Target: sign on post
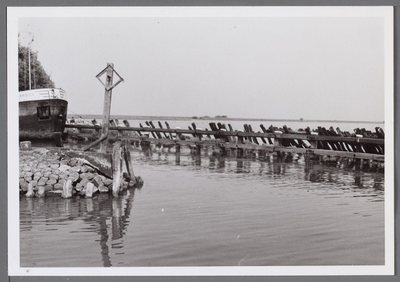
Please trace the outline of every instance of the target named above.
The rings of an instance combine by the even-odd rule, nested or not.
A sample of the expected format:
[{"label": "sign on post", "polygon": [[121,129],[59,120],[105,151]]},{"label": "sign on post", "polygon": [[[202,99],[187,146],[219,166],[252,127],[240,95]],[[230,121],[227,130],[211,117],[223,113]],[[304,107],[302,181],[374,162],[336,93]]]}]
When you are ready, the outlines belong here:
[{"label": "sign on post", "polygon": [[[112,90],[120,83],[125,80],[115,71],[113,63],[107,63],[107,67],[100,72],[96,77],[105,87],[104,102],[103,115],[102,134],[100,138],[87,146],[84,150],[87,150],[100,142],[100,152],[104,152],[105,154],[108,142],[108,137],[110,114],[111,102],[112,94]],[[113,84],[113,79],[114,73],[118,77],[118,81]],[[101,78],[104,75],[106,75],[104,83]]]}]

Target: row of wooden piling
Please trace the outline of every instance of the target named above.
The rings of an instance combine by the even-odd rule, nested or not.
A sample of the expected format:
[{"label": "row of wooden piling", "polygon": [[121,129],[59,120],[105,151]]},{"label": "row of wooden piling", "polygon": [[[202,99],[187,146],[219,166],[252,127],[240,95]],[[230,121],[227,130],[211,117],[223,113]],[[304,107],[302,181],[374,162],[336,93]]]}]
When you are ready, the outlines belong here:
[{"label": "row of wooden piling", "polygon": [[[234,130],[230,124],[209,122],[210,129],[201,129],[193,122],[185,129],[178,128],[172,129],[168,122],[160,122],[146,121],[138,127],[131,127],[127,120],[123,121],[124,126],[120,126],[118,121],[112,119],[110,129],[117,132],[116,137],[126,140],[137,141],[144,146],[148,143],[160,144],[165,147],[175,147],[178,153],[181,145],[196,146],[200,152],[202,146],[216,146],[223,150],[238,149],[238,157],[242,157],[244,150],[256,150],[280,153],[284,152],[308,154],[322,156],[332,156],[371,160],[380,162],[384,162],[384,131],[378,127],[373,132],[357,128],[353,133],[343,132],[338,127],[335,131],[331,126],[328,130],[321,126],[311,131],[309,127],[295,131],[285,126],[280,128],[272,126],[266,128],[263,124],[259,124],[262,131],[255,132],[251,125],[245,124],[242,129]],[[66,125],[71,128],[99,130],[101,128],[94,119],[92,125]]]}]

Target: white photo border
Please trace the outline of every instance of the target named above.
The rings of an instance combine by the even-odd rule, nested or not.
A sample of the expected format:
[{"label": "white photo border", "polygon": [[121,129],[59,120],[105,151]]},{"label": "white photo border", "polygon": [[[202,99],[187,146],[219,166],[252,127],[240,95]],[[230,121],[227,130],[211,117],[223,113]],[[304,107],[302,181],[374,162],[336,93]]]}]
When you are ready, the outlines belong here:
[{"label": "white photo border", "polygon": [[[305,275],[309,276],[330,275],[394,275],[394,203],[394,55],[394,37],[393,6],[361,7],[350,6],[346,7],[302,7],[297,7],[7,7],[7,101],[8,179],[8,270],[10,276],[163,276],[296,276]],[[18,95],[14,94],[18,92],[18,20],[22,17],[161,17],[382,17],[384,21],[385,114],[385,261],[385,265],[373,266],[281,266],[227,267],[141,267],[91,268],[87,267],[73,268],[66,267],[36,268],[20,267],[19,190],[14,188],[18,186],[19,161],[18,132]]]}]

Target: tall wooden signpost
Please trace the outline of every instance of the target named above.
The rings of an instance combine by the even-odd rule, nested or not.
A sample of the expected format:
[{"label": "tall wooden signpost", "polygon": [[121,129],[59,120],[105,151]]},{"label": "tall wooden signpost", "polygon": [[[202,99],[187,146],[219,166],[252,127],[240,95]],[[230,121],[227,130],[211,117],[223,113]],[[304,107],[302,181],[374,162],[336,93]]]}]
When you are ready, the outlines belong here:
[{"label": "tall wooden signpost", "polygon": [[[100,138],[87,146],[83,149],[85,151],[96,145],[100,142],[100,152],[106,153],[108,142],[108,136],[110,115],[112,91],[118,84],[125,80],[115,71],[113,63],[107,63],[107,67],[100,72],[96,77],[105,87],[104,102],[103,115],[102,134]],[[113,79],[114,73],[120,79],[115,83],[113,85]],[[102,81],[101,78],[104,74],[106,75],[105,82]]]},{"label": "tall wooden signpost", "polygon": [[[112,90],[111,85],[112,87],[113,79],[113,67],[114,67],[113,63],[107,63],[107,65],[106,69],[101,72],[97,77],[99,81],[103,83],[100,79],[100,77],[105,71],[106,77],[105,82],[104,87],[105,85],[104,101],[102,129],[102,136],[108,136],[109,127],[110,113],[111,106]],[[100,144],[100,151],[102,152],[106,152],[106,150],[108,143],[108,138],[106,137]]]},{"label": "tall wooden signpost", "polygon": [[[96,77],[105,87],[102,132],[101,137],[84,148],[83,151],[87,151],[94,146],[100,143],[100,149],[97,155],[106,155],[110,156],[112,155],[107,153],[109,127],[112,90],[120,83],[125,80],[116,72],[112,63],[107,63],[107,67],[100,72]],[[123,152],[123,159],[121,152],[121,141],[117,140],[114,144],[113,148],[112,159],[110,159],[112,175],[108,175],[108,168],[106,173],[102,170],[103,173],[107,175],[113,179],[113,184],[112,191],[114,196],[118,196],[118,194],[121,190],[123,186],[123,177],[122,168],[123,160],[125,160],[129,178],[129,181],[133,181],[134,184],[143,185],[143,180],[139,177],[135,177],[131,164],[129,148],[126,146],[126,142],[122,144]],[[119,79],[117,82],[113,84],[114,73]],[[100,78],[105,74],[105,82]]]}]

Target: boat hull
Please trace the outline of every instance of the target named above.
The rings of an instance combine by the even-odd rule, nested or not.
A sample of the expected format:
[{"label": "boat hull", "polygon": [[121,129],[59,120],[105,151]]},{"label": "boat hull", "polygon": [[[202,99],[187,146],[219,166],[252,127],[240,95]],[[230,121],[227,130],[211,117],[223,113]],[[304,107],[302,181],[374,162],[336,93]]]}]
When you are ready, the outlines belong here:
[{"label": "boat hull", "polygon": [[34,140],[37,139],[43,140],[44,139],[60,139],[65,127],[68,103],[65,99],[49,99],[47,100],[39,100],[23,101],[19,103],[19,135],[20,141]]}]

